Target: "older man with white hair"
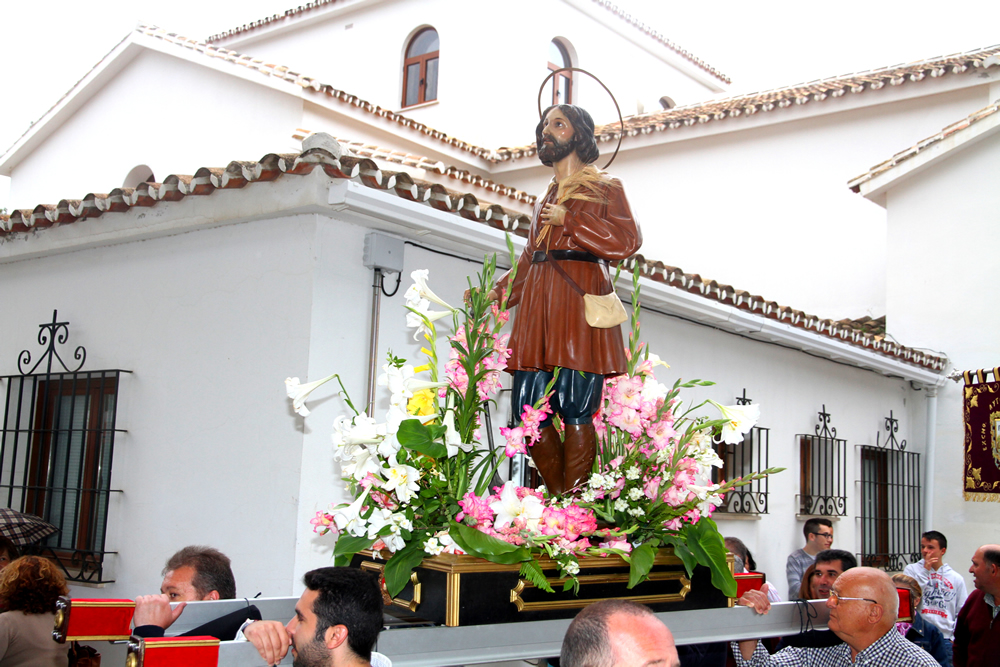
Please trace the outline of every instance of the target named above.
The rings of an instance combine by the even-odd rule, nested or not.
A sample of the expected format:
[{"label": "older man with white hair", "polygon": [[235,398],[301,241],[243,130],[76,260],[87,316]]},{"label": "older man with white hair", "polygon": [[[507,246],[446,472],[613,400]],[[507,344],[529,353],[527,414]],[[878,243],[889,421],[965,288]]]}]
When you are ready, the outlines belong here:
[{"label": "older man with white hair", "polygon": [[[937,667],[938,663],[927,653],[907,640],[895,629],[899,600],[895,586],[886,572],[866,567],[857,567],[843,573],[832,586],[826,603],[830,611],[829,628],[845,642],[837,646],[822,648],[807,648],[789,647],[771,656],[758,640],[733,642],[733,650],[738,667],[851,667],[859,664],[868,667]],[[741,600],[741,604],[752,607],[759,613],[767,613],[771,607],[766,595],[757,591],[749,591]]]}]

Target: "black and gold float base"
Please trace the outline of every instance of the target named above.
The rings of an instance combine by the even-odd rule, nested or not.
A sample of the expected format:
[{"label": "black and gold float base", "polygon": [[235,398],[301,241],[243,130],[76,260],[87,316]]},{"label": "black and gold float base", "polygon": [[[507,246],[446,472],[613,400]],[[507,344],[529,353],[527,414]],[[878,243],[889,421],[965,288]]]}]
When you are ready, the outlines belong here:
[{"label": "black and gold float base", "polygon": [[[465,555],[444,554],[426,558],[414,570],[410,581],[398,597],[391,598],[383,586],[383,596],[389,613],[398,617],[454,627],[459,626],[571,618],[582,608],[601,599],[612,598],[628,599],[648,606],[656,612],[725,607],[733,602],[711,584],[709,569],[699,566],[689,579],[681,560],[673,555],[672,548],[659,549],[647,581],[628,590],[629,564],[617,556],[580,558],[579,594],[562,590],[565,579],[559,577],[557,563],[546,558],[540,559],[541,566],[554,593],[547,593],[520,576],[520,564],[504,565]],[[381,575],[385,561],[366,550],[356,554],[351,565]]]}]

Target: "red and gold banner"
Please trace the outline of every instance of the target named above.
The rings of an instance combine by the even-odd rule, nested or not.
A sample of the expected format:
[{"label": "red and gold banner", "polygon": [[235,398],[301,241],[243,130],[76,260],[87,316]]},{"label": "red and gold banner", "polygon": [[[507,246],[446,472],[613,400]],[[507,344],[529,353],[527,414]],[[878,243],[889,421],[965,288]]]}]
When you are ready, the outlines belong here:
[{"label": "red and gold banner", "polygon": [[[1000,380],[1000,368],[989,370],[967,371],[963,374],[965,384],[963,393],[965,433],[964,452],[964,497],[966,501],[989,502],[1000,502]],[[989,373],[993,374],[994,382],[986,382]]]}]

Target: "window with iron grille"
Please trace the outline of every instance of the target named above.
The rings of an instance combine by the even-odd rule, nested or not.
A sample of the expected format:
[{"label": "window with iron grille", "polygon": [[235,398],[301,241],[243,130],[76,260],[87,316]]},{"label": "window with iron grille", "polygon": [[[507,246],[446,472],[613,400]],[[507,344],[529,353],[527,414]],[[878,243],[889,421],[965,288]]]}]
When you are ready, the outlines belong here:
[{"label": "window with iron grille", "polygon": [[[743,442],[737,444],[717,443],[717,452],[723,463],[723,467],[713,469],[713,483],[745,476],[768,468],[769,429],[755,426],[744,436]],[[768,514],[768,476],[734,489],[728,493],[716,512],[739,514]],[[752,403],[743,390],[743,396],[735,398],[737,405],[748,405]]]},{"label": "window with iron grille", "polygon": [[[68,580],[80,582],[107,582],[104,573],[107,521],[112,469],[116,433],[124,432],[116,427],[120,377],[129,371],[115,370],[81,371],[87,353],[83,347],[75,348],[74,357],[80,364],[71,371],[59,356],[56,344],[64,344],[68,338],[68,322],[59,322],[54,311],[52,323],[41,324],[37,341],[47,349],[33,366],[27,349],[18,358],[19,374],[0,378],[6,407],[0,425],[0,490],[8,507],[40,517],[58,528],[58,532],[24,550],[51,557],[61,564]],[[54,370],[55,363],[61,365],[63,370]]]},{"label": "window with iron grille", "polygon": [[800,457],[800,480],[799,513],[803,515],[820,516],[846,516],[847,504],[847,472],[846,459],[847,445],[846,440],[838,439],[836,429],[830,426],[830,416],[823,405],[814,434],[797,434]]},{"label": "window with iron grille", "polygon": [[860,468],[861,512],[861,564],[896,572],[920,558],[921,508],[920,454],[905,451],[906,440],[897,440],[898,421],[890,410],[890,416],[885,419],[885,426],[888,436],[884,444],[877,435],[876,446],[860,446],[861,464]]}]

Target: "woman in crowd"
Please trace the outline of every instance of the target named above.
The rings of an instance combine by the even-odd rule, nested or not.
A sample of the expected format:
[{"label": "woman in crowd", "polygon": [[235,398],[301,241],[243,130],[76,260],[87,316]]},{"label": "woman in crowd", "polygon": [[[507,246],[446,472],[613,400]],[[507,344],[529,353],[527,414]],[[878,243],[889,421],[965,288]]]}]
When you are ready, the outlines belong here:
[{"label": "woman in crowd", "polygon": [[57,598],[68,593],[68,588],[62,575],[51,561],[33,556],[25,556],[15,560],[0,572],[0,597],[7,602],[7,611],[0,613],[0,667],[68,667],[68,647],[55,642],[52,637],[55,610]]},{"label": "woman in crowd", "polygon": [[9,563],[18,558],[19,554],[17,547],[13,541],[2,535],[0,535],[0,570],[4,569]]},{"label": "woman in crowd", "polygon": [[804,573],[800,587],[799,598],[803,600],[807,600],[822,599],[814,584],[815,574],[815,563],[808,567]]},{"label": "woman in crowd", "polygon": [[[922,590],[916,579],[904,574],[896,574],[891,577],[897,588],[910,589],[912,622],[897,622],[896,627],[905,638],[921,647],[928,653],[943,667],[952,667],[952,651],[951,642],[947,641],[937,627],[924,621],[921,615],[918,611],[922,597]],[[901,616],[906,610],[900,609]]]}]

